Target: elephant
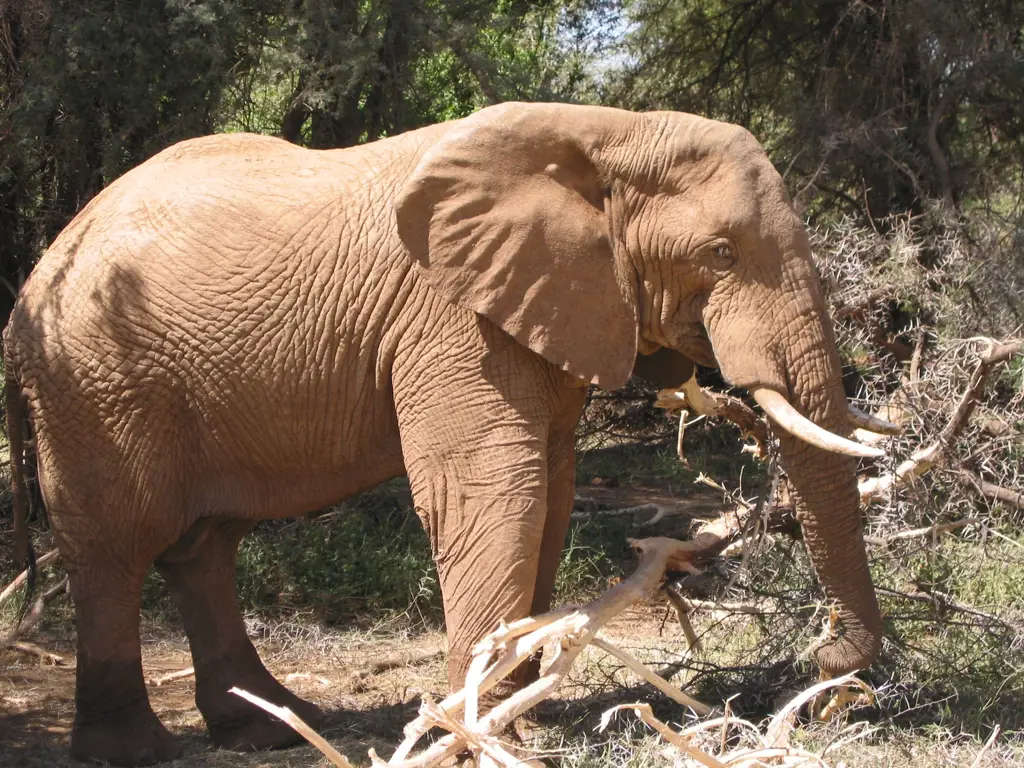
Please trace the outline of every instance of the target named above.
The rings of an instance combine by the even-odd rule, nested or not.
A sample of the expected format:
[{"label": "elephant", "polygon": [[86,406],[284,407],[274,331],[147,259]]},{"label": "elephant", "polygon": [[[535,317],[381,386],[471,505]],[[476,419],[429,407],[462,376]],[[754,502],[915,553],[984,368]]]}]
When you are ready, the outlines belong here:
[{"label": "elephant", "polygon": [[718,366],[725,380],[748,390],[775,423],[807,548],[826,595],[838,604],[842,632],[816,652],[822,669],[837,674],[871,664],[884,631],[865,555],[856,482],[857,458],[880,455],[849,437],[864,415],[850,409],[841,382],[841,363],[806,230],[765,150],[745,128],[692,115],[564,104],[503,103],[465,117],[352,148],[312,151],[273,137],[237,133],[192,139],[169,147],[108,185],[56,238],[25,283],[4,336],[7,415],[11,444],[16,544],[26,557],[24,451],[33,438],[40,490],[70,582],[77,632],[76,715],[69,745],[75,758],[138,766],[175,758],[181,746],[150,708],[144,683],[139,636],[140,592],[146,572],[156,565],[182,617],[194,661],[197,704],[214,743],[229,749],[264,749],[293,743],[292,730],[227,691],[237,685],[316,722],[319,713],[271,677],[245,632],[235,590],[235,561],[238,544],[258,520],[304,515],[406,473],[437,566],[449,641],[448,682],[460,686],[475,642],[499,624],[548,610],[574,498],[574,431],[590,384],[614,391],[637,369],[656,379],[659,358],[681,378],[697,363]]}]

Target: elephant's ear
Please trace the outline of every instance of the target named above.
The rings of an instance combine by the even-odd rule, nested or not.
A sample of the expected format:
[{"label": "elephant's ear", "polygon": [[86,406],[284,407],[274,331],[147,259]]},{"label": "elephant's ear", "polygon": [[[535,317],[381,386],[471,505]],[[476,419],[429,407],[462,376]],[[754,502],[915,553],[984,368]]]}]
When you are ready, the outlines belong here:
[{"label": "elephant's ear", "polygon": [[421,266],[425,279],[446,299],[483,315],[530,349],[570,373],[610,390],[626,383],[635,360],[637,340],[636,277],[623,258],[619,265],[612,242],[606,185],[586,147],[595,137],[573,121],[575,111],[595,108],[515,104],[488,108],[465,120],[425,153],[396,202],[397,227],[401,240]]},{"label": "elephant's ear", "polygon": [[665,347],[661,347],[649,355],[637,354],[632,374],[659,389],[678,388],[692,377],[694,373],[694,362],[680,352]]}]

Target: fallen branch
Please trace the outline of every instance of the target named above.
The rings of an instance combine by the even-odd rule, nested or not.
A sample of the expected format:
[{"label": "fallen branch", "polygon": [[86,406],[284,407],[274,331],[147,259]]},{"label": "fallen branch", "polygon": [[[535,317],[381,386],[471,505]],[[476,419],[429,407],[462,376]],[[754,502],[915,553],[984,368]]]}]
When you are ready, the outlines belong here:
[{"label": "fallen branch", "polygon": [[67,660],[63,657],[59,655],[46,650],[35,644],[21,641],[10,642],[9,647],[20,652],[39,657],[42,661],[51,663],[55,666],[63,666],[67,664]]},{"label": "fallen branch", "polygon": [[[832,719],[844,706],[870,703],[872,696],[870,688],[851,674],[843,677],[817,684],[799,694],[786,704],[769,722],[763,735],[753,724],[739,718],[722,717],[699,723],[678,732],[654,716],[649,704],[637,703],[614,706],[603,714],[597,730],[604,731],[615,714],[624,710],[631,710],[675,749],[682,753],[676,764],[686,766],[697,764],[711,768],[725,768],[735,766],[748,766],[752,768],[771,764],[817,766],[827,767],[824,757],[792,744],[791,737],[797,713],[803,706],[829,689],[838,689],[827,714]],[[700,749],[693,743],[695,737],[715,728],[722,729],[717,756]],[[729,729],[738,730],[741,738],[753,746],[737,746],[727,752]],[[846,743],[865,736],[867,732],[863,731],[843,741]]]},{"label": "fallen branch", "polygon": [[890,596],[917,602],[929,604],[938,609],[949,609],[963,614],[975,616],[1000,625],[1016,632],[1019,631],[1019,627],[993,614],[984,612],[955,600],[952,596],[940,591],[932,589],[926,591],[919,587],[920,591],[912,593],[908,593],[877,586],[876,591]]},{"label": "fallen branch", "polygon": [[690,745],[690,739],[677,733],[655,716],[649,704],[643,703],[619,705],[608,710],[603,714],[598,729],[602,733],[607,727],[613,715],[627,709],[633,711],[636,716],[644,722],[675,748],[709,768],[727,768],[727,764]]},{"label": "fallen branch", "polygon": [[34,600],[31,610],[18,625],[5,636],[0,639],[0,648],[9,647],[34,628],[42,619],[46,606],[53,600],[66,592],[68,585],[68,578],[66,574],[57,585],[42,593]]},{"label": "fallen branch", "polygon": [[232,687],[229,692],[242,698],[260,708],[289,725],[320,751],[337,768],[352,768],[352,764],[312,728],[288,708],[280,707],[237,687]]},{"label": "fallen branch", "polygon": [[[386,764],[371,748],[369,755],[374,765],[402,766],[406,768],[430,768],[462,751],[471,750],[482,765],[532,765],[529,759],[516,755],[494,735],[555,691],[585,647],[591,645],[613,656],[648,683],[698,714],[707,715],[712,708],[690,697],[622,649],[597,636],[600,629],[632,604],[650,599],[663,586],[668,572],[700,573],[699,568],[718,554],[740,532],[740,522],[736,513],[729,513],[704,525],[691,543],[661,537],[629,541],[640,558],[635,572],[596,600],[578,607],[562,609],[502,625],[476,645],[464,687],[439,703],[425,699],[418,715],[404,730],[405,738]],[[550,663],[537,680],[483,713],[479,711],[479,699],[547,645],[554,645]],[[291,713],[236,688],[231,690],[288,723],[324,753],[335,766],[349,766],[348,761]],[[413,750],[423,736],[436,725],[450,733],[414,755]],[[391,664],[388,659],[372,666],[378,670]]]},{"label": "fallen branch", "polygon": [[910,458],[900,464],[894,472],[860,481],[859,489],[862,505],[882,498],[892,489],[922,475],[934,467],[943,465],[953,441],[965,427],[974,411],[988,380],[989,373],[994,366],[1008,360],[1024,348],[1024,342],[999,343],[992,339],[982,339],[988,343],[988,349],[979,355],[967,387],[947,423],[935,441],[926,447],[915,451]]},{"label": "fallen branch", "polygon": [[[667,389],[658,391],[655,406],[670,411],[689,408],[700,416],[715,416],[724,418],[739,427],[744,436],[754,439],[756,446],[748,451],[760,456],[767,456],[767,447],[770,441],[770,432],[767,421],[738,398],[724,394],[712,392],[699,386],[695,377],[692,377],[678,389]],[[680,421],[680,431],[677,441],[677,450],[682,458],[682,432],[685,427],[683,420],[683,414]]]},{"label": "fallen branch", "polygon": [[970,768],[978,768],[981,764],[982,759],[984,755],[993,745],[999,735],[1001,728],[998,724],[994,727],[990,736],[976,756]]},{"label": "fallen branch", "polygon": [[976,474],[964,469],[956,470],[955,475],[964,486],[980,495],[1020,509],[1024,509],[1024,492],[1016,491],[986,481]]},{"label": "fallen branch", "polygon": [[445,652],[441,649],[430,650],[399,654],[375,662],[353,673],[352,682],[355,693],[365,689],[365,682],[367,678],[395,668],[418,665],[428,663],[443,656]]},{"label": "fallen branch", "polygon": [[684,604],[691,610],[701,610],[734,614],[759,615],[766,613],[764,605],[755,603],[720,602],[688,598],[683,598]]},{"label": "fallen branch", "polygon": [[194,675],[195,671],[193,666],[188,668],[166,674],[156,678],[147,679],[147,684],[158,687],[171,682],[188,678]]},{"label": "fallen branch", "polygon": [[[713,531],[704,530],[693,542],[680,542],[672,539],[654,538],[629,541],[640,556],[640,562],[633,575],[616,585],[601,597],[568,613],[562,611],[528,620],[526,624],[501,627],[476,646],[465,689],[453,694],[438,705],[452,716],[464,708],[466,724],[474,734],[492,734],[501,730],[517,717],[553,693],[585,647],[594,642],[601,627],[632,604],[649,599],[662,583],[668,570],[693,572],[710,551],[721,545],[721,538]],[[445,726],[425,711],[407,727],[405,739],[386,765],[416,768],[431,766],[468,747],[466,740],[454,734],[442,738],[415,756],[410,756],[416,743],[433,725]],[[477,720],[477,703],[481,695],[487,692],[540,649],[551,642],[556,643],[552,660],[538,680],[514,694]],[[686,700],[697,714],[708,714],[711,709],[674,688],[676,701]],[[374,753],[370,754],[375,765],[386,764]],[[663,679],[658,686],[664,691],[672,685]]]},{"label": "fallen branch", "polygon": [[[651,599],[665,584],[668,573],[696,573],[738,536],[743,524],[739,512],[733,511],[703,525],[690,543],[660,537],[629,541],[640,558],[635,572],[593,602],[503,624],[475,646],[465,686],[437,704],[425,696],[417,717],[404,728],[404,739],[387,763],[371,749],[368,754],[374,766],[400,766],[404,768],[433,768],[462,752],[471,751],[480,766],[540,766],[538,762],[511,745],[502,743],[498,736],[513,720],[553,694],[581,653],[588,645],[609,654],[645,681],[699,715],[711,714],[711,708],[684,693],[624,650],[597,635],[602,627],[631,605]],[[797,710],[824,690],[839,688],[822,712],[828,718],[852,702],[862,702],[865,697],[848,692],[853,684],[868,692],[867,687],[851,675],[814,686],[794,699],[772,720],[763,737],[751,723],[728,715],[699,723],[679,733],[654,718],[648,705],[627,705],[682,752],[685,759],[710,767],[760,765],[767,760],[782,759],[785,764],[796,764],[797,758],[825,766],[823,758],[788,744]],[[480,699],[527,661],[550,644],[549,663],[537,680],[486,711],[480,712]],[[231,690],[291,725],[340,768],[346,768],[350,763],[289,710],[279,708],[241,690]],[[693,738],[714,728],[722,728],[719,758],[694,747]],[[725,755],[729,729],[756,737],[752,748],[735,749]],[[449,733],[418,752],[413,752],[417,744],[435,726]],[[372,664],[371,669],[391,668],[393,659]],[[619,706],[602,717],[602,728],[606,726]],[[694,601],[694,605],[720,607],[724,604]],[[675,604],[684,602],[678,594]],[[431,652],[418,657],[431,658]]]},{"label": "fallen branch", "polygon": [[894,542],[928,536],[935,536],[939,534],[961,529],[968,526],[982,523],[976,518],[966,518],[956,521],[937,524],[927,527],[903,531],[887,536],[874,536],[864,535],[864,542],[878,546],[884,546]]},{"label": "fallen branch", "polygon": [[[0,605],[4,602],[20,588],[26,584],[30,573],[29,569],[25,569],[9,584],[0,593]],[[42,568],[58,560],[60,556],[58,549],[54,549],[41,556],[36,560],[35,566],[37,570]]]},{"label": "fallen branch", "polygon": [[651,670],[626,651],[596,636],[591,642],[594,646],[599,648],[615,658],[640,677],[676,702],[701,714],[707,714],[710,710],[700,702],[684,693]]},{"label": "fallen branch", "polygon": [[664,590],[665,594],[669,602],[675,610],[678,621],[686,639],[689,650],[694,651],[698,650],[700,646],[699,639],[689,619],[689,608],[684,599],[678,592],[674,584],[666,583]]}]

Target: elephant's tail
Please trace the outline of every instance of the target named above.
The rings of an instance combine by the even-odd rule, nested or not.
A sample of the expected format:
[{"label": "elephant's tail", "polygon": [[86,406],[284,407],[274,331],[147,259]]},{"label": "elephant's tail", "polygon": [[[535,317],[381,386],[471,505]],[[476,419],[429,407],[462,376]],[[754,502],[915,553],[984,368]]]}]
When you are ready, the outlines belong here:
[{"label": "elephant's tail", "polygon": [[9,444],[14,537],[15,543],[14,558],[17,563],[28,569],[28,597],[32,594],[35,584],[36,571],[35,554],[27,531],[27,520],[30,502],[25,476],[25,435],[28,428],[25,403],[15,369],[10,339],[5,335],[4,350],[6,424]]}]

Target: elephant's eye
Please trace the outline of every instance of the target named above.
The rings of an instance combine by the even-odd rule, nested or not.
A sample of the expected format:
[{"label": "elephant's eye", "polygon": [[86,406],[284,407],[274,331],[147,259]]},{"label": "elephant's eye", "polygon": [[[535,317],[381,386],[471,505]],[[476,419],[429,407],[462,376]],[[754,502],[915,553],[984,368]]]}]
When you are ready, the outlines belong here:
[{"label": "elephant's eye", "polygon": [[715,268],[724,270],[732,267],[736,259],[735,253],[733,248],[728,242],[723,242],[714,246],[713,251],[713,264]]}]

